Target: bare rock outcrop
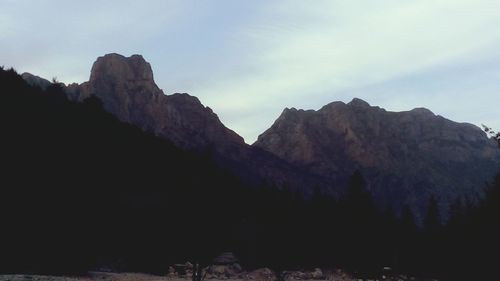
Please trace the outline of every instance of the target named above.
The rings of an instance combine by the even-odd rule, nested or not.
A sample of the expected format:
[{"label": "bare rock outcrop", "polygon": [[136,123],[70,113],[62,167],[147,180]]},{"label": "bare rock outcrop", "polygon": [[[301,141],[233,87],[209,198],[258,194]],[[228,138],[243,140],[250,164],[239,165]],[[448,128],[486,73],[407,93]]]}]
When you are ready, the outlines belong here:
[{"label": "bare rock outcrop", "polygon": [[213,145],[223,146],[234,144],[243,144],[243,139],[221,123],[217,116],[210,108],[203,106],[196,97],[184,94],[165,95],[161,89],[155,83],[151,66],[141,55],[134,55],[127,57],[117,54],[108,54],[97,59],[92,68],[89,81],[79,85],[72,84],[67,87],[67,92],[70,99],[77,101],[82,101],[91,96],[96,96],[102,101],[105,110],[118,117],[121,121],[135,125],[144,130],[165,138],[186,149],[201,149]]},{"label": "bare rock outcrop", "polygon": [[334,102],[324,106],[319,110],[308,110],[286,109],[270,128],[261,135],[254,145],[310,172],[327,178],[336,183],[345,183],[355,170],[360,170],[367,179],[377,203],[383,206],[391,205],[398,210],[407,205],[417,212],[425,210],[428,198],[433,196],[439,199],[443,211],[448,204],[461,197],[473,200],[481,197],[485,179],[489,178],[498,170],[500,156],[497,148],[481,129],[471,124],[454,122],[433,114],[429,109],[419,108],[403,112],[390,112],[378,107],[371,106],[363,100],[353,99],[350,103]]},{"label": "bare rock outcrop", "polygon": [[114,115],[122,121],[136,126],[172,142],[183,149],[203,151],[209,151],[218,163],[249,183],[259,183],[266,182],[281,186],[285,185],[297,190],[306,186],[319,186],[322,181],[313,176],[300,171],[296,167],[261,149],[247,145],[240,136],[223,125],[216,114],[208,107],[204,106],[196,97],[183,93],[165,95],[161,89],[155,84],[151,66],[141,55],[134,55],[127,57],[117,54],[107,54],[97,59],[93,65],[89,81],[81,84],[71,84],[64,88],[69,100],[80,102],[92,96],[98,97],[102,101],[104,109]]},{"label": "bare rock outcrop", "polygon": [[[359,99],[354,99],[349,103],[333,102],[318,110],[285,109],[273,126],[261,135],[253,146],[246,145],[241,137],[223,125],[215,113],[193,96],[186,94],[165,95],[155,82],[151,66],[141,55],[124,56],[117,54],[107,54],[97,59],[92,68],[89,81],[81,84],[70,84],[64,88],[69,99],[80,102],[92,96],[98,97],[102,101],[104,109],[124,122],[129,123],[172,142],[183,149],[209,151],[214,160],[250,184],[268,183],[280,187],[285,187],[304,194],[311,194],[314,188],[320,188],[324,193],[339,194],[354,170],[360,170],[367,180],[378,205],[383,206],[392,205],[397,211],[408,205],[415,211],[427,208],[427,200],[432,196],[437,197],[443,210],[455,199],[473,200],[481,197],[483,184],[500,167],[499,152],[494,143],[475,125],[452,122],[424,108],[419,108],[404,112],[389,112]],[[30,74],[23,74],[24,80],[45,88],[50,82]]]}]

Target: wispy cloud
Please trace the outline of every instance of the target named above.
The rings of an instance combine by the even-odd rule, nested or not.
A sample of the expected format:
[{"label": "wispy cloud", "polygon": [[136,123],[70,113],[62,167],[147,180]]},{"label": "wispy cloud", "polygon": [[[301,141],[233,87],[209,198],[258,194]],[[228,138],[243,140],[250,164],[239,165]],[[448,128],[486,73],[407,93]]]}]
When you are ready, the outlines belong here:
[{"label": "wispy cloud", "polygon": [[152,64],[157,82],[167,93],[188,92],[197,96],[217,113],[226,125],[244,136],[247,142],[251,142],[274,121],[284,107],[317,108],[334,100],[348,101],[355,95],[391,110],[405,109],[425,105],[438,113],[459,120],[475,122],[480,119],[500,128],[495,113],[478,116],[477,112],[492,112],[483,102],[498,95],[497,75],[500,70],[499,60],[500,26],[500,1],[474,0],[399,1],[395,0],[365,1],[318,0],[313,2],[293,0],[271,1],[184,1],[178,0],[158,1],[65,1],[59,0],[31,1],[0,1],[0,39],[6,43],[0,46],[0,63],[49,77],[56,76],[64,82],[87,80],[93,59],[105,53],[118,52],[127,55],[141,52]]},{"label": "wispy cloud", "polygon": [[[250,73],[224,73],[225,79],[211,87],[196,90],[222,114],[235,108],[244,112],[258,112],[263,106],[276,114],[285,106],[311,107],[316,108],[337,98],[338,93],[354,88],[375,84],[463,60],[479,59],[498,53],[490,46],[498,46],[500,35],[495,29],[500,26],[500,4],[490,1],[378,1],[370,4],[365,1],[315,1],[314,5],[300,1],[277,2],[265,7],[257,22],[241,28],[238,38],[244,38],[242,45],[247,46],[244,50],[252,49],[253,56],[251,60],[240,62],[250,68],[260,70]],[[239,119],[227,120],[230,125],[235,124],[234,128],[251,126],[253,118],[243,117]],[[257,133],[269,126],[273,119],[257,126],[253,134],[246,137],[249,142],[255,139]],[[426,92],[421,92],[421,101],[425,100]],[[365,95],[370,95],[371,89],[367,87]],[[395,99],[406,93],[399,93]]]},{"label": "wispy cloud", "polygon": [[4,18],[1,38],[3,43],[2,51],[8,48],[8,52],[2,52],[1,58],[6,65],[12,65],[23,71],[28,71],[56,76],[69,83],[73,79],[80,82],[88,78],[91,64],[96,57],[111,52],[118,52],[126,54],[139,53],[149,45],[153,43],[157,32],[173,29],[178,16],[182,16],[184,12],[183,1],[178,0],[156,1],[148,1],[150,5],[146,5],[137,1],[70,1],[56,0],[34,1],[19,0],[21,1],[0,1],[0,18]]}]

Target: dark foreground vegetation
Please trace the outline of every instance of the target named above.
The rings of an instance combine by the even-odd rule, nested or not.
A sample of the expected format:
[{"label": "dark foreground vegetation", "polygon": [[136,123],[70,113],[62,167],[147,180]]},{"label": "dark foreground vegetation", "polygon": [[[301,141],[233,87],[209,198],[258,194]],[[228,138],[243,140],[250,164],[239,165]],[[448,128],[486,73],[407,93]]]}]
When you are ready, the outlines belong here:
[{"label": "dark foreground vegetation", "polygon": [[450,207],[451,217],[444,226],[441,222],[435,200],[431,201],[426,217],[417,226],[409,209],[397,216],[389,210],[376,210],[361,174],[357,173],[352,176],[348,192],[341,198],[332,198],[316,192],[310,199],[270,186],[248,186],[217,166],[209,150],[193,152],[182,151],[170,143],[119,121],[104,111],[98,99],[90,98],[80,104],[68,102],[60,85],[54,84],[44,91],[26,84],[15,71],[0,69],[0,187],[0,246],[1,252],[0,273],[82,274],[93,269],[108,268],[118,271],[166,272],[169,264],[188,260],[206,263],[222,251],[234,251],[246,268],[266,266],[279,270],[322,266],[344,268],[362,275],[375,275],[386,265],[398,272],[456,280],[489,280],[496,272],[496,254],[500,253],[500,176],[491,181],[487,195],[478,206],[461,202]]}]

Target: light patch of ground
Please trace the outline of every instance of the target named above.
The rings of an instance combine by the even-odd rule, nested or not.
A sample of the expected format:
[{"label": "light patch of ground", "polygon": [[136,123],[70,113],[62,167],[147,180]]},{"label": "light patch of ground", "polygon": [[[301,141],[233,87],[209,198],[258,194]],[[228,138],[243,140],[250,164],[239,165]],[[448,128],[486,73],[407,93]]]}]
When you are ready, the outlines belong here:
[{"label": "light patch of ground", "polygon": [[[32,275],[0,275],[0,281],[192,281],[188,278],[175,278],[164,276],[160,276],[141,273],[119,273],[97,272],[91,272],[86,276],[77,277],[63,276],[54,276]],[[364,281],[364,279],[357,279],[346,276],[328,276],[323,281],[356,281],[360,280]],[[420,281],[420,279],[405,276],[405,277],[383,279],[369,279],[366,281],[393,281],[400,280],[404,281],[408,280],[415,281]],[[222,280],[216,279],[205,279],[208,281],[269,281],[271,280],[237,279],[226,279]],[[424,281],[438,281],[433,279]],[[317,281],[321,281],[323,280],[314,280]]]},{"label": "light patch of ground", "polygon": [[[56,276],[34,275],[0,275],[0,281],[192,281],[188,278],[175,278],[164,276],[160,276],[141,273],[119,273],[97,272],[91,272],[86,276],[71,277],[69,276]],[[239,279],[226,279],[225,281],[243,281],[245,280]],[[208,281],[217,281],[219,280],[213,279],[205,279]]]},{"label": "light patch of ground", "polygon": [[0,281],[94,281],[98,280],[107,281],[182,281],[180,280],[186,281],[186,279],[182,279],[176,280],[162,276],[158,276],[140,273],[112,273],[96,272],[92,272],[87,276],[77,277],[55,276],[31,275],[0,275]]}]

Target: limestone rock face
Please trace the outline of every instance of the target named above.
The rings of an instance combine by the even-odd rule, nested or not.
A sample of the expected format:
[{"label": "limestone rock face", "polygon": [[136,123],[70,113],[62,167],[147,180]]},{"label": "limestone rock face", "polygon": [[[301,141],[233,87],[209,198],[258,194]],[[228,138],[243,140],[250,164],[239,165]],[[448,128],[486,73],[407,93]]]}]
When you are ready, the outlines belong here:
[{"label": "limestone rock face", "polygon": [[484,181],[491,177],[499,166],[500,158],[498,149],[480,128],[470,124],[453,122],[442,117],[434,115],[429,109],[419,108],[404,112],[389,112],[378,107],[373,107],[358,98],[349,103],[333,102],[316,111],[310,110],[285,109],[272,126],[260,136],[254,145],[272,153],[289,162],[338,184],[346,181],[358,168],[367,179],[377,202],[381,205],[389,204],[399,210],[407,204],[415,210],[425,210],[427,200],[431,195],[438,197],[444,210],[452,200],[462,197],[472,199],[480,197]]},{"label": "limestone rock face", "polygon": [[[108,54],[97,59],[92,68],[89,81],[81,84],[71,84],[64,88],[68,97],[74,101],[82,101],[91,96],[96,96],[102,101],[105,109],[119,119],[170,141],[184,149],[213,151],[215,160],[246,181],[258,184],[264,182],[287,187],[306,194],[311,194],[314,187],[318,187],[329,193],[337,193],[355,170],[359,169],[368,181],[372,192],[378,204],[382,206],[393,205],[397,210],[407,205],[416,210],[424,210],[429,196],[436,196],[443,207],[458,198],[471,199],[480,197],[484,183],[498,169],[500,161],[499,150],[480,128],[469,124],[452,122],[424,108],[419,108],[404,112],[389,112],[359,99],[354,99],[349,103],[333,102],[318,110],[285,109],[273,126],[261,135],[253,146],[246,145],[241,137],[223,125],[215,113],[196,98],[187,94],[165,95],[155,82],[151,66],[140,54],[127,57],[117,54]],[[50,82],[30,74],[23,74],[24,79],[38,85],[46,85]]]},{"label": "limestone rock face", "polygon": [[118,54],[108,54],[97,59],[92,68],[89,81],[77,86],[71,85],[67,87],[67,92],[70,99],[80,101],[92,96],[98,97],[103,103],[104,108],[109,112],[118,117],[121,121],[135,125],[144,130],[165,138],[186,149],[200,149],[213,145],[224,146],[234,144],[243,144],[243,139],[235,133],[224,126],[210,108],[203,106],[197,98],[186,94],[165,95],[161,89],[155,84],[151,66],[141,55],[134,55],[128,58]]},{"label": "limestone rock face", "polygon": [[[210,151],[216,162],[247,182],[255,184],[266,182],[281,186],[285,185],[293,189],[297,190],[306,186],[318,186],[323,182],[314,176],[302,172],[292,165],[270,153],[261,149],[247,145],[239,135],[224,126],[214,112],[208,107],[203,106],[196,97],[183,93],[167,95],[155,84],[151,66],[141,55],[134,55],[128,58],[118,54],[108,54],[98,58],[92,67],[89,81],[79,84],[71,84],[64,88],[69,100],[80,102],[91,96],[97,96],[103,103],[103,108],[122,121],[136,126],[172,142],[183,149]],[[303,192],[308,194],[308,189]]]}]

